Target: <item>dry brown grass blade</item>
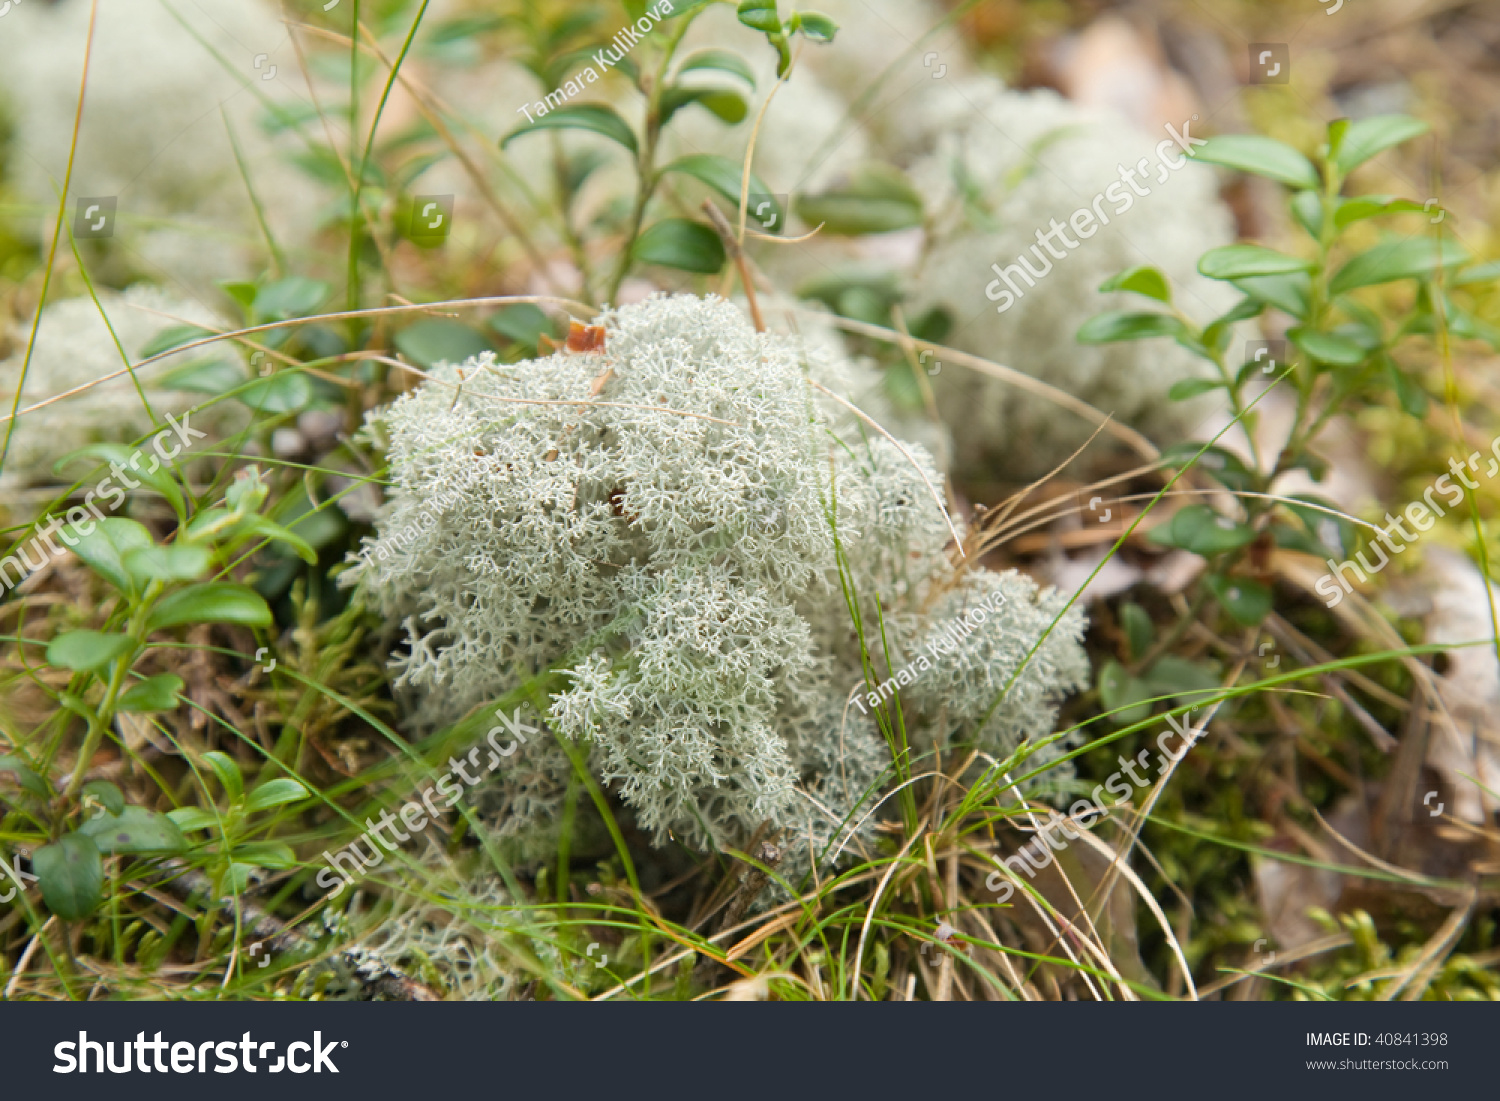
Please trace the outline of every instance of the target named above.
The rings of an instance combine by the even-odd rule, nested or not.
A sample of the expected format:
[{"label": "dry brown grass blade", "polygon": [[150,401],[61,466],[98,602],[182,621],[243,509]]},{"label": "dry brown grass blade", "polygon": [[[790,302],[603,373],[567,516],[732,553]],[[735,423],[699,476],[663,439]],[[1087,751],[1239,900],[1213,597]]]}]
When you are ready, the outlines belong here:
[{"label": "dry brown grass blade", "polygon": [[494,296],[482,298],[455,300],[424,304],[413,304],[320,314],[263,324],[242,329],[217,332],[210,336],[176,346],[21,410],[0,418],[0,423],[33,412],[89,390],[98,385],[165,358],[224,340],[235,340],[257,333],[309,324],[364,317],[416,312],[429,312],[451,307],[456,308],[490,305],[531,303],[558,303],[589,315],[593,315],[594,307],[556,296]]}]

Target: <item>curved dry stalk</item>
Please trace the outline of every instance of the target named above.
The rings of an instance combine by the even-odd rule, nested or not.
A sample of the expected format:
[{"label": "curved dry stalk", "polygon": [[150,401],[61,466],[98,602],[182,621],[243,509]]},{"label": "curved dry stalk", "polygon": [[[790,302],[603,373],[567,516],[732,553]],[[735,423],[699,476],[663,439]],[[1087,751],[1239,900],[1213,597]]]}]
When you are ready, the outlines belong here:
[{"label": "curved dry stalk", "polygon": [[[1183,952],[1166,916],[1157,901],[1136,873],[1127,865],[1121,864],[1120,872],[1134,888],[1158,922],[1174,956],[1192,999],[1196,1001],[1200,998]],[[1085,828],[1079,830],[1079,836],[1102,855],[1113,858],[1115,850]]]},{"label": "curved dry stalk", "polygon": [[315,315],[253,326],[237,330],[217,332],[210,336],[179,345],[16,412],[0,417],[0,423],[46,407],[137,369],[173,355],[224,340],[235,340],[248,335],[304,324],[401,313],[432,311],[448,307],[460,308],[488,305],[532,303],[559,303],[587,316],[594,316],[595,308],[566,298],[546,295],[499,296],[387,307],[379,307]]},{"label": "curved dry stalk", "polygon": [[876,908],[881,897],[904,857],[918,838],[922,836],[926,824],[925,819],[910,836],[897,854],[893,857],[869,901],[851,971],[851,986],[850,1001],[858,1001],[860,988],[859,977],[863,953]]}]

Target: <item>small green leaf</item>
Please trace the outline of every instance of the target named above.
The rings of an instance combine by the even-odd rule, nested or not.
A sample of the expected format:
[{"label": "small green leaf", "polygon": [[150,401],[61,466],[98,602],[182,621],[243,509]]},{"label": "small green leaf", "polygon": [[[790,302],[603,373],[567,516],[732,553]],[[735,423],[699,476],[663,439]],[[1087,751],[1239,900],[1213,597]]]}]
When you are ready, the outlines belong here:
[{"label": "small green leaf", "polygon": [[12,755],[0,755],[0,774],[8,773],[14,776],[21,789],[42,799],[47,799],[49,794],[47,785],[43,778],[30,767],[19,757]]},{"label": "small green leaf", "polygon": [[1337,334],[1316,331],[1297,326],[1286,331],[1288,338],[1315,360],[1339,366],[1356,366],[1368,358],[1369,352],[1348,338]]},{"label": "small green leaf", "polygon": [[1251,297],[1279,309],[1296,318],[1305,318],[1310,308],[1311,290],[1310,276],[1305,272],[1294,272],[1289,274],[1254,277],[1234,281],[1233,285]]},{"label": "small green leaf", "polygon": [[163,389],[218,395],[242,385],[247,381],[245,372],[236,365],[221,357],[212,356],[193,360],[158,377],[156,385]]},{"label": "small green leaf", "polygon": [[83,784],[82,794],[91,798],[105,809],[107,813],[114,815],[120,814],[125,805],[123,795],[118,787],[109,781],[101,780],[96,780]]},{"label": "small green leaf", "polygon": [[298,867],[298,862],[292,848],[283,842],[253,842],[236,846],[234,852],[236,860],[250,863],[257,866],[278,870]]},{"label": "small green leaf", "polygon": [[1131,677],[1117,661],[1110,660],[1101,670],[1098,683],[1100,699],[1106,711],[1113,712],[1109,717],[1115,725],[1123,726],[1142,721],[1150,715],[1150,705],[1142,701],[1149,700],[1153,694],[1145,683],[1137,678]]},{"label": "small green leaf", "polygon": [[1262,246],[1241,244],[1221,247],[1209,250],[1199,259],[1198,270],[1204,275],[1214,279],[1229,280],[1271,275],[1280,275],[1309,270],[1314,264],[1310,261],[1290,256]]},{"label": "small green leaf", "polygon": [[1259,625],[1271,611],[1272,593],[1266,585],[1252,579],[1238,576],[1230,577],[1215,575],[1207,579],[1208,586],[1222,607],[1240,624],[1247,627]]},{"label": "small green leaf", "polygon": [[521,303],[502,308],[490,317],[485,324],[508,340],[522,345],[535,353],[542,335],[556,336],[554,325],[546,313],[534,304]]},{"label": "small green leaf", "polygon": [[1324,214],[1322,197],[1315,191],[1299,191],[1293,198],[1290,205],[1295,219],[1313,238],[1318,238],[1321,233]]},{"label": "small green leaf", "polygon": [[1398,114],[1389,114],[1363,119],[1350,125],[1334,156],[1334,163],[1341,174],[1346,176],[1356,167],[1385,150],[1427,132],[1430,128],[1428,124],[1412,117]]},{"label": "small green leaf", "polygon": [[210,811],[195,807],[184,807],[168,812],[166,816],[174,822],[181,831],[193,831],[212,828],[218,825],[219,819]]},{"label": "small green leaf", "polygon": [[1128,291],[1169,304],[1171,300],[1171,291],[1166,277],[1156,268],[1149,266],[1138,266],[1118,274],[1099,286],[1099,290],[1102,294],[1116,291]]},{"label": "small green leaf", "polygon": [[1342,229],[1357,221],[1387,214],[1410,212],[1438,212],[1444,209],[1434,204],[1429,207],[1411,200],[1385,196],[1362,196],[1345,200],[1339,204],[1334,216],[1334,222],[1337,228]]},{"label": "small green leaf", "polygon": [[251,316],[254,301],[259,289],[255,283],[244,281],[219,281],[218,285],[225,293],[240,308],[242,315],[247,318]]},{"label": "small green leaf", "polygon": [[98,521],[90,535],[80,535],[78,545],[72,549],[90,568],[123,593],[135,592],[135,583],[123,563],[123,555],[133,549],[152,545],[151,535],[143,525],[133,520],[117,517],[108,517]]},{"label": "small green leaf", "polygon": [[98,816],[83,823],[77,832],[91,838],[102,853],[127,854],[175,853],[187,849],[187,842],[176,822],[169,817],[138,806],[128,806],[118,811]]},{"label": "small green leaf", "polygon": [[1207,505],[1195,504],[1180,509],[1174,516],[1170,524],[1153,529],[1151,539],[1158,544],[1177,547],[1204,557],[1209,557],[1242,547],[1253,541],[1255,534],[1249,527],[1217,513]]},{"label": "small green leaf", "polygon": [[1428,408],[1428,396],[1420,384],[1408,375],[1389,357],[1385,357],[1386,373],[1397,396],[1398,403],[1407,414],[1419,420],[1425,418]]},{"label": "small green leaf", "polygon": [[[675,160],[662,169],[662,175],[675,172],[692,176],[717,192],[738,210],[743,169],[739,162],[718,155],[690,155]],[[749,182],[748,211],[755,219],[765,225],[764,213],[774,213],[777,225],[783,224],[784,213],[759,178],[752,174]],[[757,213],[758,203],[769,200],[771,209],[767,212]]]},{"label": "small green leaf", "polygon": [[714,274],[722,268],[726,258],[722,241],[714,230],[702,224],[678,218],[669,218],[655,223],[643,232],[633,245],[632,254],[640,262],[705,274]]},{"label": "small green leaf", "polygon": [[1168,393],[1169,400],[1178,401],[1184,401],[1219,388],[1225,384],[1221,381],[1212,379],[1189,378],[1180,380],[1172,385]]},{"label": "small green leaf", "polygon": [[[179,518],[185,518],[185,507],[181,489],[169,470],[151,448],[135,449],[116,443],[95,443],[70,453],[57,461],[54,467],[55,472],[79,458],[91,458],[107,464],[117,464],[129,472],[121,479],[128,488],[133,481],[137,481],[165,497]],[[170,431],[164,429],[167,433],[170,440]]]},{"label": "small green leaf", "polygon": [[299,276],[291,276],[265,285],[257,292],[252,310],[260,323],[307,316],[315,312],[329,294],[330,284],[322,281]]},{"label": "small green leaf", "polygon": [[924,213],[922,196],[898,170],[884,165],[866,164],[857,169],[847,184],[815,196],[800,196],[796,205],[797,213],[810,225],[822,224],[826,233],[847,236],[884,233],[921,225]]},{"label": "small green leaf", "polygon": [[48,646],[46,656],[48,664],[77,671],[87,671],[101,668],[130,650],[135,643],[127,634],[82,630],[65,633],[54,638]]},{"label": "small green leaf", "polygon": [[476,330],[456,320],[430,317],[417,322],[402,330],[395,338],[396,347],[409,359],[421,366],[429,369],[439,363],[461,364],[470,358],[492,349],[490,343]]},{"label": "small green leaf", "polygon": [[218,778],[231,802],[240,802],[243,797],[243,776],[236,761],[221,751],[209,751],[204,753],[203,757]]},{"label": "small green leaf", "polygon": [[233,397],[254,411],[267,414],[278,414],[304,409],[313,399],[315,392],[311,382],[300,370],[281,370],[262,377],[258,377],[236,390]]},{"label": "small green leaf", "polygon": [[502,149],[520,135],[547,129],[579,129],[594,132],[614,141],[635,153],[639,152],[636,136],[624,119],[612,108],[599,104],[566,105],[553,109],[549,113],[515,129],[499,142]]},{"label": "small green leaf", "polygon": [[1500,261],[1491,261],[1468,269],[1458,274],[1451,284],[1454,286],[1464,286],[1494,281],[1500,278]]},{"label": "small green leaf", "polygon": [[1315,189],[1321,186],[1321,178],[1310,160],[1298,151],[1280,142],[1258,135],[1219,135],[1209,139],[1205,145],[1196,148],[1192,155],[1197,159],[1269,178],[1298,189]]},{"label": "small green leaf", "polygon": [[809,40],[823,44],[832,43],[835,39],[839,26],[831,17],[815,11],[803,11],[795,13],[793,18],[797,21],[800,30]]},{"label": "small green leaf", "polygon": [[246,586],[225,582],[210,582],[192,586],[167,595],[153,610],[148,620],[147,629],[152,631],[188,623],[219,622],[251,627],[263,627],[272,625],[273,617],[263,598]]},{"label": "small green leaf", "polygon": [[681,108],[695,103],[708,110],[722,121],[732,125],[741,122],[748,113],[748,105],[742,96],[733,90],[709,87],[691,87],[676,86],[665,89],[660,99],[660,120],[663,125]]},{"label": "small green leaf", "polygon": [[286,544],[301,558],[310,564],[317,564],[318,554],[305,539],[283,526],[261,515],[249,515],[237,526],[236,535],[255,536]]},{"label": "small green leaf", "polygon": [[1223,690],[1220,680],[1211,663],[1198,663],[1173,655],[1165,655],[1154,663],[1144,679],[1156,696],[1172,696],[1179,704],[1189,704],[1202,701],[1206,695]]},{"label": "small green leaf", "polygon": [[1186,333],[1186,329],[1178,319],[1165,314],[1148,311],[1107,311],[1089,319],[1078,331],[1077,340],[1085,344],[1098,344],[1165,336],[1180,337]]},{"label": "small green leaf", "polygon": [[150,580],[172,581],[192,580],[201,576],[211,567],[211,557],[207,549],[201,546],[184,543],[175,543],[167,546],[156,545],[131,549],[122,556],[122,562],[135,581],[142,586]]},{"label": "small green leaf", "polygon": [[727,72],[737,76],[746,81],[753,90],[756,84],[752,68],[739,55],[727,50],[715,49],[704,49],[696,52],[686,58],[677,71],[677,75],[694,70],[712,69]]},{"label": "small green leaf", "polygon": [[141,348],[139,358],[149,358],[189,343],[216,335],[209,330],[195,325],[174,325],[160,331]]},{"label": "small green leaf", "polygon": [[32,855],[32,868],[39,879],[44,900],[51,911],[62,920],[80,920],[93,912],[100,900],[103,883],[102,856],[92,839],[79,833],[70,833],[53,843],[36,850]]},{"label": "small green leaf", "polygon": [[119,697],[116,706],[120,711],[147,712],[174,710],[178,702],[178,695],[184,686],[183,680],[175,674],[159,674],[136,683]]},{"label": "small green leaf", "polygon": [[1429,275],[1438,268],[1463,263],[1470,255],[1455,242],[1445,239],[1439,243],[1428,237],[1418,237],[1384,243],[1354,257],[1345,264],[1332,279],[1329,290],[1336,295],[1356,288]]},{"label": "small green leaf", "polygon": [[1255,478],[1241,458],[1231,451],[1213,445],[1203,450],[1202,445],[1188,441],[1169,446],[1163,450],[1161,458],[1163,463],[1174,467],[1195,469],[1209,474],[1227,488],[1236,491],[1243,491],[1251,489]]},{"label": "small green leaf", "polygon": [[741,23],[756,30],[766,33],[779,33],[783,27],[778,13],[776,0],[741,0],[737,8],[737,16]]},{"label": "small green leaf", "polygon": [[259,811],[299,800],[308,796],[308,789],[298,780],[290,778],[276,778],[262,785],[249,795],[245,805],[249,811]]},{"label": "small green leaf", "polygon": [[1120,621],[1127,639],[1131,660],[1138,660],[1149,651],[1155,632],[1154,625],[1148,613],[1138,604],[1127,601],[1120,606]]}]

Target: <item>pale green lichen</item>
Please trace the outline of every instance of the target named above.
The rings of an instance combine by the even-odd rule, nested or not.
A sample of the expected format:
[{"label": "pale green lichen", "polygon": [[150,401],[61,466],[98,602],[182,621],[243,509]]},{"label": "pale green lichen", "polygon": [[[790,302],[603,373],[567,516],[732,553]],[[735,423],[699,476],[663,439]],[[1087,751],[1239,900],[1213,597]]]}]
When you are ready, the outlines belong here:
[{"label": "pale green lichen", "polygon": [[[863,686],[860,648],[844,593],[855,593],[867,628],[882,616],[894,647],[915,649],[926,631],[973,594],[1003,588],[1008,604],[983,628],[983,647],[929,673],[927,745],[961,737],[1023,661],[1063,602],[1019,575],[956,569],[950,560],[950,529],[932,491],[943,483],[923,449],[886,440],[808,383],[828,378],[851,384],[862,373],[793,338],[755,332],[739,309],[721,299],[660,296],[604,315],[606,350],[503,365],[487,357],[436,369],[434,379],[375,416],[371,427],[386,440],[392,485],[379,532],[406,534],[398,546],[376,540],[350,572],[380,612],[404,626],[407,648],[392,661],[419,726],[442,724],[552,668],[565,671],[547,716],[556,733],[585,747],[590,769],[661,842],[672,836],[695,847],[741,845],[767,821],[796,841],[788,868],[806,869],[817,851],[874,807],[891,754],[870,717],[849,706]],[[555,838],[570,766],[559,745],[542,738],[485,790],[483,816],[524,855],[542,857]],[[1072,611],[1042,645],[977,739],[996,754],[1049,729],[1056,701],[1085,680],[1080,613]]]}]

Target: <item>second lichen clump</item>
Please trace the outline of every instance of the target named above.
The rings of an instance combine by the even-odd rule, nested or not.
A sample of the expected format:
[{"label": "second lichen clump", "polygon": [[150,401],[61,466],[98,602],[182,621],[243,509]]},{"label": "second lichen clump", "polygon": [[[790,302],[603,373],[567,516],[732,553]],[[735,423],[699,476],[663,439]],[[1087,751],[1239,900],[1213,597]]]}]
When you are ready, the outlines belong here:
[{"label": "second lichen clump", "polygon": [[[443,724],[551,669],[557,672],[547,721],[586,751],[590,769],[660,841],[670,834],[694,846],[738,846],[769,821],[802,869],[826,846],[867,837],[893,756],[874,721],[852,703],[869,692],[846,591],[855,594],[880,680],[912,663],[901,687],[915,756],[959,738],[998,755],[1052,730],[1057,702],[1087,679],[1080,614],[1070,610],[1042,640],[1065,600],[1018,574],[955,567],[949,527],[931,488],[943,484],[924,450],[897,447],[809,383],[862,377],[862,370],[792,338],[756,332],[738,308],[718,298],[658,297],[604,314],[604,349],[504,365],[487,356],[449,367],[372,418],[388,452],[391,488],[377,539],[350,573],[386,618],[403,623],[407,645],[392,661],[419,726]],[[484,816],[521,855],[545,856],[556,837],[571,764],[560,746],[544,734],[490,785]],[[982,601],[998,610],[956,647],[917,652],[929,637]],[[1014,676],[1004,699],[978,731],[972,728]]]}]

